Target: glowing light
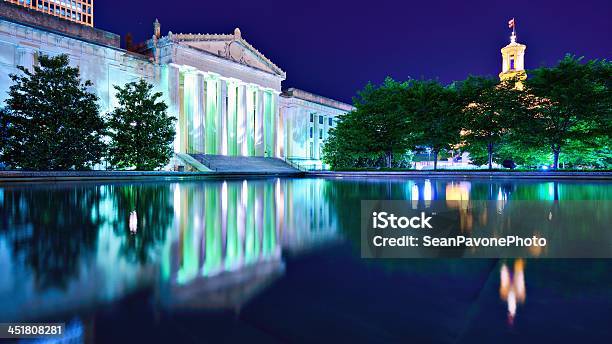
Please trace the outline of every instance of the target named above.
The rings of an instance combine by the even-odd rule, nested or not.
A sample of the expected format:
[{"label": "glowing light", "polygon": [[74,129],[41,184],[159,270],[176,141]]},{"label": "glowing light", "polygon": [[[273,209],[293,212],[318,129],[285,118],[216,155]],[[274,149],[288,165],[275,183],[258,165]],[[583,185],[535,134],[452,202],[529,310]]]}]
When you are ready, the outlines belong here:
[{"label": "glowing light", "polygon": [[134,209],[134,211],[130,212],[129,219],[129,228],[131,233],[135,234],[137,231],[137,227],[138,221],[137,217],[137,213]]},{"label": "glowing light", "polygon": [[469,195],[471,187],[471,184],[468,182],[460,182],[457,184],[453,183],[447,184],[445,192],[447,201],[465,201],[470,199]]},{"label": "glowing light", "polygon": [[430,181],[431,180],[425,180],[423,192],[423,198],[425,202],[425,206],[428,207],[430,206],[432,198],[433,193],[432,190],[432,185]]},{"label": "glowing light", "polygon": [[521,259],[517,259],[514,263],[513,271],[512,274],[506,264],[502,264],[500,271],[500,287],[499,291],[501,299],[507,302],[508,321],[510,325],[512,325],[516,316],[517,306],[520,303],[524,303],[526,296],[526,290],[524,272],[524,261]]},{"label": "glowing light", "polygon": [[412,207],[413,209],[417,209],[419,197],[419,189],[417,185],[415,184],[414,184],[411,191]]}]

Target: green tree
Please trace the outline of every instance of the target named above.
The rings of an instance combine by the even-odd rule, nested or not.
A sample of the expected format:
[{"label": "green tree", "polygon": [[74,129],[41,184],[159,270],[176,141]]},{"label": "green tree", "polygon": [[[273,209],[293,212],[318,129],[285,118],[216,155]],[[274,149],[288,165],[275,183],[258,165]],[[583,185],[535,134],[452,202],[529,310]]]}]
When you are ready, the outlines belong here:
[{"label": "green tree", "polygon": [[87,169],[100,162],[106,148],[102,138],[105,133],[105,124],[99,113],[96,95],[87,90],[93,84],[89,81],[81,82],[78,68],[70,67],[67,54],[51,57],[42,54],[38,56],[38,63],[32,71],[18,65],[21,75],[11,74],[10,76],[14,84],[9,88],[6,111],[3,117],[4,123],[8,123],[1,160],[11,167],[32,170],[50,170]]},{"label": "green tree", "polygon": [[512,126],[515,120],[524,110],[523,96],[520,90],[515,87],[516,80],[499,81],[493,78],[471,76],[459,84],[460,96],[464,105],[464,133],[463,138],[470,151],[480,151],[482,147],[486,147],[488,168],[492,170],[492,165],[495,160],[494,156],[496,151],[501,147],[502,142],[507,141]]},{"label": "green tree", "polygon": [[412,81],[403,101],[405,110],[414,119],[416,132],[416,143],[421,146],[425,146],[430,148],[434,156],[434,170],[437,170],[438,157],[441,151],[448,149],[460,142],[460,134],[462,126],[461,116],[462,114],[462,105],[459,101],[456,90],[452,87],[445,87],[435,81]]},{"label": "green tree", "polygon": [[0,157],[2,156],[2,152],[8,140],[8,113],[6,109],[2,108],[0,108]]},{"label": "green tree", "polygon": [[403,156],[411,146],[410,135],[412,122],[406,115],[401,100],[408,87],[408,83],[400,83],[388,77],[382,85],[375,86],[370,83],[353,99],[355,109],[342,117],[337,126],[330,131],[330,135],[323,148],[323,160],[335,169],[342,167],[356,167],[362,161],[378,161],[380,156],[384,156],[384,166],[389,168],[393,166],[394,154]]},{"label": "green tree", "polygon": [[521,137],[528,143],[544,142],[553,152],[553,168],[558,169],[560,152],[571,141],[583,141],[591,137],[601,135],[608,135],[610,127],[611,111],[611,94],[610,90],[611,64],[605,60],[593,60],[583,63],[582,59],[567,54],[556,66],[549,68],[544,67],[533,70],[528,73],[529,77],[525,83],[527,92],[532,96],[527,118],[523,121],[517,122],[523,124]]},{"label": "green tree", "polygon": [[175,134],[174,123],[176,119],[166,114],[167,106],[163,101],[158,101],[162,94],[152,92],[153,86],[141,79],[137,82],[130,82],[123,87],[115,86],[119,107],[109,114],[108,123],[111,140],[109,150],[110,163],[115,167],[124,168],[136,167],[137,170],[153,170],[167,164],[173,152],[172,144]]},{"label": "green tree", "polygon": [[609,136],[603,135],[601,136],[596,136],[579,141],[575,140],[568,140],[567,144],[565,145],[563,154],[560,158],[564,165],[576,168],[586,167],[591,168],[610,169],[612,166],[612,148],[610,145],[610,141]]}]

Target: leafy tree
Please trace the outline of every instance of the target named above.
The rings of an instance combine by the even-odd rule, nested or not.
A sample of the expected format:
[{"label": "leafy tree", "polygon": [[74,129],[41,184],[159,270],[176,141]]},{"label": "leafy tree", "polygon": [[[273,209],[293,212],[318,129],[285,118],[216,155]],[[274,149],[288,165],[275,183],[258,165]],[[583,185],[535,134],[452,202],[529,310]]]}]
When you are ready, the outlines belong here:
[{"label": "leafy tree", "polygon": [[142,79],[137,82],[130,82],[123,87],[115,86],[119,107],[109,114],[108,123],[111,141],[109,149],[110,162],[114,167],[125,168],[136,167],[137,170],[152,170],[163,166],[167,164],[173,152],[172,144],[175,134],[174,124],[175,118],[167,115],[167,105],[162,101],[158,101],[162,94],[152,92],[153,86]]},{"label": "leafy tree", "polygon": [[78,68],[70,67],[67,54],[51,57],[42,54],[38,56],[39,64],[34,66],[32,71],[20,66],[21,75],[10,74],[14,84],[9,88],[6,111],[2,120],[7,125],[4,145],[1,160],[12,167],[33,170],[50,170],[87,169],[100,162],[106,147],[102,139],[105,132],[105,124],[99,113],[96,95],[87,90],[93,84],[89,81],[81,82]]},{"label": "leafy tree", "polygon": [[515,118],[519,117],[523,110],[523,104],[521,91],[515,88],[516,80],[499,81],[494,78],[470,76],[459,85],[460,94],[465,106],[464,110],[465,118],[463,138],[471,151],[479,151],[478,146],[486,147],[488,168],[492,169],[495,151],[509,133]]},{"label": "leafy tree", "polygon": [[607,136],[597,136],[585,139],[580,141],[574,140],[569,140],[565,146],[564,151],[560,156],[559,160],[563,162],[563,164],[572,167],[584,167],[606,169],[610,169],[612,166],[612,148],[610,145],[610,138]]},{"label": "leafy tree", "polygon": [[322,153],[324,162],[330,165],[332,169],[340,169],[357,167],[359,159],[367,159],[367,155],[362,148],[360,140],[363,130],[364,130],[359,122],[358,114],[353,111],[340,117],[336,126],[330,129],[328,137],[323,147]]},{"label": "leafy tree", "polygon": [[8,112],[5,108],[0,108],[0,158],[2,155],[2,151],[7,143],[8,137]]},{"label": "leafy tree", "polygon": [[403,155],[411,145],[408,133],[411,133],[410,127],[413,123],[408,119],[402,105],[401,100],[408,87],[408,83],[397,82],[388,77],[381,86],[375,86],[370,83],[362,90],[354,100],[355,109],[342,117],[337,126],[330,131],[330,135],[323,149],[323,160],[335,169],[342,167],[355,167],[362,161],[377,161],[380,156],[384,156],[384,166],[389,168],[393,166],[393,154]]},{"label": "leafy tree", "polygon": [[610,80],[612,75],[610,62],[603,60],[593,60],[583,63],[582,59],[567,54],[555,67],[549,68],[543,67],[530,71],[529,76],[525,83],[527,92],[532,95],[529,107],[529,116],[523,121],[517,122],[523,124],[521,137],[527,142],[544,142],[553,152],[553,168],[557,170],[559,163],[559,156],[562,148],[572,141],[583,141],[591,137],[599,135],[607,135],[610,129],[611,109],[611,103]]},{"label": "leafy tree", "polygon": [[416,141],[418,145],[430,147],[434,157],[434,170],[437,170],[437,163],[439,154],[442,150],[449,149],[454,145],[458,144],[460,140],[462,106],[458,99],[455,89],[451,87],[445,87],[435,81],[415,81],[411,83],[404,99],[405,111],[411,114],[411,117],[415,119],[415,127],[417,131]]}]

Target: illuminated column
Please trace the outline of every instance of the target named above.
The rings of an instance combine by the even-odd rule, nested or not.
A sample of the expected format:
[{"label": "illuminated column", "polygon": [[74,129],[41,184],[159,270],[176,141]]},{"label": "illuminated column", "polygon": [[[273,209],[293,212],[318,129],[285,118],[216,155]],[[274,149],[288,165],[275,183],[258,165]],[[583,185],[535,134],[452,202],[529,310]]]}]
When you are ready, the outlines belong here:
[{"label": "illuminated column", "polygon": [[187,153],[189,150],[189,120],[188,115],[190,115],[186,112],[185,101],[185,71],[182,67],[179,70],[179,108],[178,119],[179,125],[181,132],[181,138],[180,145],[181,153]]},{"label": "illuminated column", "polygon": [[274,136],[274,130],[275,128],[273,110],[273,101],[272,94],[269,90],[263,91],[263,98],[264,108],[263,115],[264,149],[264,157],[270,157],[275,155]]},{"label": "illuminated column", "polygon": [[227,144],[228,148],[227,148],[229,156],[235,156],[239,155],[237,138],[238,120],[237,84],[235,80],[230,80],[227,84]]},{"label": "illuminated column", "polygon": [[264,142],[264,93],[261,89],[257,89],[256,94],[256,100],[255,127],[255,156],[264,156],[264,149],[265,151]]},{"label": "illuminated column", "polygon": [[275,156],[278,158],[283,158],[285,155],[285,150],[284,125],[283,118],[280,112],[279,103],[280,98],[278,92],[274,92],[273,98],[274,100],[273,112],[274,118],[274,122],[276,127],[275,130]]},{"label": "illuminated column", "polygon": [[247,105],[246,118],[247,123],[246,126],[247,153],[248,156],[255,156],[255,126],[257,107],[257,89],[251,85],[246,88],[246,101]]},{"label": "illuminated column", "polygon": [[240,156],[248,156],[247,131],[247,90],[246,85],[239,83],[237,93],[237,146]]},{"label": "illuminated column", "polygon": [[[169,112],[173,116],[178,119],[179,115],[180,108],[179,104],[180,98],[179,91],[180,93],[180,70],[178,65],[173,64],[169,64],[166,68],[167,80],[167,88]],[[174,152],[181,152],[181,147],[180,143],[182,139],[180,123],[177,119],[175,129],[176,133],[174,143]]]},{"label": "illuminated column", "polygon": [[206,125],[206,88],[205,75],[202,71],[198,71],[197,76],[197,87],[198,101],[197,105],[199,117],[198,119],[199,123],[199,127],[198,138],[196,144],[197,149],[196,153],[205,153]]},{"label": "illuminated column", "polygon": [[188,70],[184,72],[184,81],[183,112],[186,137],[186,153],[195,153],[199,152],[198,142],[200,141],[200,133],[201,127],[199,111],[198,76],[197,72],[194,70]]},{"label": "illuminated column", "polygon": [[227,83],[225,79],[220,79],[219,98],[218,102],[219,106],[218,112],[220,117],[220,128],[219,143],[218,150],[221,155],[228,155],[228,134],[227,111]]},{"label": "illuminated column", "polygon": [[218,147],[217,142],[218,114],[218,96],[217,98],[218,81],[214,76],[209,74],[209,75],[206,79],[206,121],[205,126],[206,130],[205,139],[206,144],[205,148],[206,154],[218,154],[217,147]]}]

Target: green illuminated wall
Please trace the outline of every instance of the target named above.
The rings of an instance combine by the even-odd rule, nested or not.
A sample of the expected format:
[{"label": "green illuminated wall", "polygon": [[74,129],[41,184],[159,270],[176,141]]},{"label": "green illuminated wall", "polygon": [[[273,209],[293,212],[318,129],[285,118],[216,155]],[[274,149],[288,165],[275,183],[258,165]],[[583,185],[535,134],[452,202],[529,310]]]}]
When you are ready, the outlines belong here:
[{"label": "green illuminated wall", "polygon": [[274,97],[272,93],[268,91],[263,93],[264,105],[263,127],[264,131],[264,156],[269,157],[273,157],[275,152],[274,147],[274,130],[275,126],[274,117]]},{"label": "green illuminated wall", "polygon": [[237,86],[233,83],[229,82],[227,90],[228,103],[227,116],[227,139],[228,155],[233,156],[239,155],[238,146],[238,97]]},{"label": "green illuminated wall", "polygon": [[247,109],[246,113],[247,119],[246,127],[247,147],[247,151],[249,156],[255,156],[255,114],[257,107],[257,92],[252,88],[248,87],[246,92],[247,102]]},{"label": "green illuminated wall", "polygon": [[217,94],[219,86],[219,81],[210,78],[206,80],[206,115],[205,126],[206,130],[205,139],[206,142],[205,149],[206,154],[218,154],[219,150],[218,149],[217,138],[218,118],[217,114],[218,108],[217,103],[218,99]]}]

